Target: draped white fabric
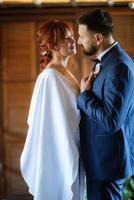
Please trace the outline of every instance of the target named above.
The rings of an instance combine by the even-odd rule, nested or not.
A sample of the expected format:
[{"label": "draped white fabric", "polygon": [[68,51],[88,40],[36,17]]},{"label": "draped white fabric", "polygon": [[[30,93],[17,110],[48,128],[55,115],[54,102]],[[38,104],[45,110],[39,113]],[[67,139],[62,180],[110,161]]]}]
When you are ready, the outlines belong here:
[{"label": "draped white fabric", "polygon": [[[79,128],[80,114],[77,108],[76,103],[76,95],[69,80],[61,74],[55,69],[49,68],[50,69],[43,70],[38,77],[34,89],[30,107],[28,119],[29,128],[24,148],[21,156],[21,160],[20,164],[21,170],[22,175],[29,188],[29,192],[34,196],[34,200],[83,200],[83,189],[80,195],[79,173],[78,175],[79,161]],[[73,192],[73,187],[75,188]]]}]

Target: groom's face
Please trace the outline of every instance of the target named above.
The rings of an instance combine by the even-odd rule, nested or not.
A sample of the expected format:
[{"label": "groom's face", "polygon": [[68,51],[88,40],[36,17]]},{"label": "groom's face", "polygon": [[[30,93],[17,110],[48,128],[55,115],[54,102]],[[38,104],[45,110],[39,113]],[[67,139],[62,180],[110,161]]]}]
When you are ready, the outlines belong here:
[{"label": "groom's face", "polygon": [[78,28],[78,35],[79,33],[78,43],[81,47],[82,48],[85,55],[91,56],[96,54],[98,49],[97,46],[96,42],[96,38],[95,36],[96,34],[88,30],[87,26],[86,25],[82,25],[80,24]]}]

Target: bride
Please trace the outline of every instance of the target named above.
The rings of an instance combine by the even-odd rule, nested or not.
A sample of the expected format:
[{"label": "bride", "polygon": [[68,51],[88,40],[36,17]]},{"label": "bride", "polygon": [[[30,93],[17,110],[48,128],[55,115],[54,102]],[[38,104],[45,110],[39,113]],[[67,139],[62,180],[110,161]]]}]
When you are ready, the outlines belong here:
[{"label": "bride", "polygon": [[79,139],[79,128],[80,114],[76,104],[76,98],[79,93],[79,84],[75,78],[67,68],[67,63],[69,56],[76,54],[76,43],[73,34],[73,32],[69,25],[63,22],[55,20],[56,21],[50,21],[45,24],[39,29],[37,37],[41,58],[40,63],[42,70],[37,79],[34,88],[29,111],[28,120],[28,124],[29,126],[25,144],[21,157],[20,166],[22,175],[29,188],[29,192],[34,196],[34,200],[83,200],[84,188],[84,174],[80,158]]}]

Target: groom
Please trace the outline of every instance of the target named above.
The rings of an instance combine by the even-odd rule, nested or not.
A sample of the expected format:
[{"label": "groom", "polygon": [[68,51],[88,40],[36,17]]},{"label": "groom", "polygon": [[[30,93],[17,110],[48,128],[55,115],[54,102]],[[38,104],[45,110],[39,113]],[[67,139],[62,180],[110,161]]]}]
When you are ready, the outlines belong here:
[{"label": "groom", "polygon": [[78,97],[78,108],[80,109],[81,113],[80,133],[82,153],[87,180],[87,192],[88,200],[123,200],[123,187],[124,181],[134,173],[134,94],[134,64],[132,60],[114,39],[113,36],[113,24],[110,14],[101,10],[95,10],[90,13],[82,15],[79,19],[79,25],[78,32],[79,34],[78,43],[83,50],[84,54],[89,56],[90,59],[96,61],[97,71],[92,70],[91,74],[87,77],[83,78],[81,82],[81,93]]}]

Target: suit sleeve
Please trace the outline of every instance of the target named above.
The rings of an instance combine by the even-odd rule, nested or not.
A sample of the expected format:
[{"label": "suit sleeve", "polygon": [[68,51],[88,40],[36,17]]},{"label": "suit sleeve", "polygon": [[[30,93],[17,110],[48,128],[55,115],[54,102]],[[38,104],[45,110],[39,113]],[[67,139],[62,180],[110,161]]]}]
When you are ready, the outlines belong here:
[{"label": "suit sleeve", "polygon": [[77,100],[78,108],[87,115],[87,116],[101,125],[109,132],[115,132],[119,130],[127,114],[129,108],[132,102],[132,96],[134,92],[134,78],[131,71],[128,68],[125,64],[120,64],[110,71],[105,81],[104,82],[104,88],[102,89],[103,95],[104,95],[103,100],[98,99],[92,90],[86,91],[80,94]]}]

